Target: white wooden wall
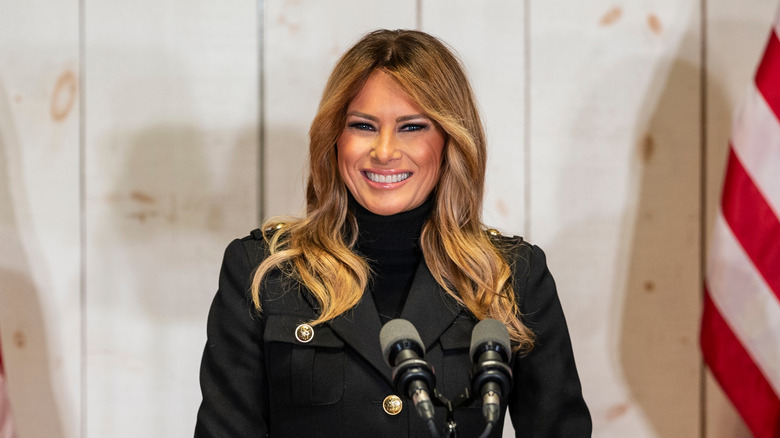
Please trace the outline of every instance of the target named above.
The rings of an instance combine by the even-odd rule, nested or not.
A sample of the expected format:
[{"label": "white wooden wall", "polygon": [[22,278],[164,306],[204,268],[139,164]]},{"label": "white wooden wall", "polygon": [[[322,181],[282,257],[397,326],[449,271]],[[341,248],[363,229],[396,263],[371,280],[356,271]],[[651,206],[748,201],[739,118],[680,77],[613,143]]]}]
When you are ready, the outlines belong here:
[{"label": "white wooden wall", "polygon": [[486,221],[508,233],[522,234],[545,249],[568,317],[580,373],[598,437],[746,437],[750,435],[702,367],[698,346],[702,253],[719,194],[732,113],[748,85],[766,42],[778,0],[591,0],[382,0],[262,0],[254,1],[154,0],[0,0],[0,331],[19,438],[190,436],[200,398],[197,375],[205,334],[205,317],[215,288],[222,251],[231,238],[247,234],[264,216],[301,212],[307,131],[327,75],[338,56],[365,32],[377,28],[418,28],[445,39],[463,58],[483,110],[490,146]]}]

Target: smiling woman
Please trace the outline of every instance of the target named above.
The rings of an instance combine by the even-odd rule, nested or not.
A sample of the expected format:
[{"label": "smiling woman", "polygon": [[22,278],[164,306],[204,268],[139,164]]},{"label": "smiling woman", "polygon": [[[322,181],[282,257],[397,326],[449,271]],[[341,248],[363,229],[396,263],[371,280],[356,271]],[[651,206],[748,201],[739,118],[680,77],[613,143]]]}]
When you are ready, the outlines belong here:
[{"label": "smiling woman", "polygon": [[[507,406],[518,436],[590,437],[591,420],[582,395],[567,328],[552,278],[541,250],[517,237],[502,237],[481,222],[486,156],[485,137],[469,83],[457,58],[438,39],[421,32],[380,30],[367,35],[340,58],[328,81],[310,131],[306,216],[286,223],[272,219],[243,239],[232,242],[226,251],[218,291],[211,308],[201,371],[202,401],[195,432],[196,437],[295,436],[341,437],[345,436],[418,437],[455,423],[460,436],[500,437]],[[426,423],[395,394],[393,372],[378,343],[383,324],[402,317],[419,330],[420,351],[437,375],[431,392],[440,403],[428,411]],[[499,397],[491,390],[483,394],[501,401],[497,415],[483,417],[483,397],[472,393],[470,339],[476,323],[489,318],[507,331],[512,345],[503,351],[507,373],[515,376],[514,386]]]}]

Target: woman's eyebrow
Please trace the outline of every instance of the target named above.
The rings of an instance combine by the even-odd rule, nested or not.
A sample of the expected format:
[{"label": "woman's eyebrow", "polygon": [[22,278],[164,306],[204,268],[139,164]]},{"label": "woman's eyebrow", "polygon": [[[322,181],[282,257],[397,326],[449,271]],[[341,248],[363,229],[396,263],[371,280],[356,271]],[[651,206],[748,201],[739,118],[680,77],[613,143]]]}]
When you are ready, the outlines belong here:
[{"label": "woman's eyebrow", "polygon": [[[379,122],[379,118],[375,116],[357,111],[351,111],[347,113],[347,116],[354,116],[362,118],[376,122]],[[396,119],[396,123],[398,123],[410,120],[421,119],[428,119],[428,117],[422,114],[412,114],[408,115],[401,116]]]},{"label": "woman's eyebrow", "polygon": [[379,122],[379,118],[368,114],[356,111],[351,111],[347,113],[347,116],[355,116],[366,119],[376,122]]},{"label": "woman's eyebrow", "polygon": [[410,115],[407,115],[399,117],[396,120],[397,123],[406,121],[410,120],[421,119],[426,119],[428,118],[424,115],[420,114],[414,114]]}]

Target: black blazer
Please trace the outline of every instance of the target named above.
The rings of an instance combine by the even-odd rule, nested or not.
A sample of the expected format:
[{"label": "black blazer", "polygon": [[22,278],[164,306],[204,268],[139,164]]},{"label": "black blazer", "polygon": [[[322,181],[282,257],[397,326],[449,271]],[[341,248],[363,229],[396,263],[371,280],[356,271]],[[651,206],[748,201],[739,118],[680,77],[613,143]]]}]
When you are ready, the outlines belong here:
[{"label": "black blazer", "polygon": [[[255,314],[248,293],[251,276],[266,250],[260,230],[255,230],[249,237],[231,242],[225,253],[218,290],[211,307],[207,327],[208,340],[203,355],[200,378],[203,399],[197,418],[195,437],[430,437],[411,402],[404,401],[401,413],[391,416],[383,410],[383,400],[394,393],[390,367],[384,362],[379,344],[380,321],[370,294],[366,294],[356,308],[325,324],[315,326],[313,339],[304,344],[295,337],[296,326],[316,317],[315,300],[299,285],[276,272],[270,275],[261,291],[262,315]],[[514,251],[514,287],[525,324],[536,334],[535,348],[528,354],[515,354],[511,360],[514,384],[508,399],[508,409],[518,437],[590,437],[591,419],[582,395],[564,315],[542,250],[523,241]],[[434,368],[439,392],[452,399],[469,386],[471,361],[468,356],[472,329],[477,320],[440,289],[423,261],[418,269],[401,316],[416,327],[426,348],[425,358]],[[480,399],[454,410],[460,438],[478,437],[484,427]],[[446,417],[445,408],[437,408],[436,415],[441,431]],[[497,425],[490,437],[502,437],[502,424]]]}]

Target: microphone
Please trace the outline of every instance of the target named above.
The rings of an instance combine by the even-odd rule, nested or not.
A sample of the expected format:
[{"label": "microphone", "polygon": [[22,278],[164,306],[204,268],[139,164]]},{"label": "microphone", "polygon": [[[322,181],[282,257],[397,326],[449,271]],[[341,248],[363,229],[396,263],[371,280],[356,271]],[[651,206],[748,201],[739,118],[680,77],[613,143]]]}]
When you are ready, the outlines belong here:
[{"label": "microphone", "polygon": [[485,319],[476,324],[472,332],[472,339],[469,353],[472,360],[472,387],[475,392],[481,394],[483,399],[483,415],[490,429],[497,421],[500,415],[500,401],[510,390],[512,383],[512,372],[508,364],[511,350],[509,334],[504,324],[494,319]]},{"label": "microphone", "polygon": [[385,361],[389,366],[393,367],[392,374],[393,383],[397,392],[412,400],[419,415],[426,423],[433,436],[438,437],[434,420],[434,407],[429,395],[430,389],[435,388],[435,378],[432,367],[423,359],[424,353],[423,343],[416,329],[409,321],[402,319],[393,319],[384,325],[380,332],[380,343]]}]

